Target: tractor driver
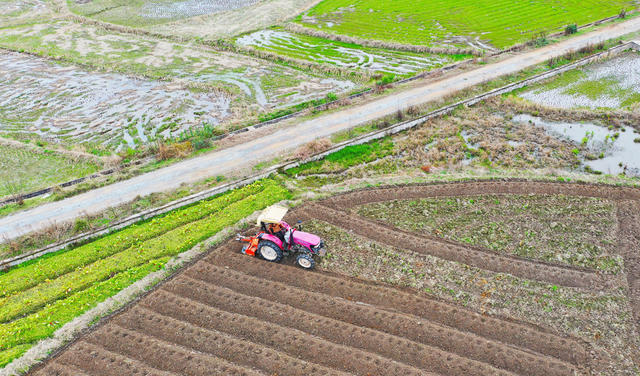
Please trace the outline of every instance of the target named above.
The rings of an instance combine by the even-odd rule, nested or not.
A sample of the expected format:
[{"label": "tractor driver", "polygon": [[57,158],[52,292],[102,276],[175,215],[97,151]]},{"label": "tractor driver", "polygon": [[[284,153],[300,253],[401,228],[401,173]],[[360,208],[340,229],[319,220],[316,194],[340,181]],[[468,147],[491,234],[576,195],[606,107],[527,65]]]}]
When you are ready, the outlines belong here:
[{"label": "tractor driver", "polygon": [[290,244],[290,234],[287,234],[287,231],[284,226],[280,223],[269,223],[268,227],[267,228],[267,232],[279,238],[286,247],[289,248]]}]

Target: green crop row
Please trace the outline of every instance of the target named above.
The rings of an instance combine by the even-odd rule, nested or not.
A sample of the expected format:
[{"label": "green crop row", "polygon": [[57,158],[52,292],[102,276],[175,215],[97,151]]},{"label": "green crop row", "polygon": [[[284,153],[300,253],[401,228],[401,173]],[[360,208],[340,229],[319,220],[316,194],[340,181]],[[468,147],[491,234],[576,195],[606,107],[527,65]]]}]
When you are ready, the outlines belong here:
[{"label": "green crop row", "polygon": [[58,329],[75,317],[92,308],[101,302],[148,274],[161,268],[169,258],[165,258],[118,274],[111,278],[96,284],[89,288],[48,305],[41,310],[35,313],[9,323],[0,324],[0,367],[4,366],[13,359],[25,352],[32,344],[41,339],[49,337]]},{"label": "green crop row", "polygon": [[270,180],[255,183],[215,198],[200,202],[194,205],[171,212],[163,216],[154,218],[149,221],[133,225],[87,244],[70,250],[66,250],[50,254],[11,270],[0,276],[0,297],[5,297],[18,291],[22,291],[49,279],[55,278],[96,261],[117,253],[171,230],[179,226],[196,220],[221,210],[225,207],[250,195],[260,192],[269,187],[273,187],[276,183]]},{"label": "green crop row", "polygon": [[391,154],[393,150],[393,141],[389,138],[385,138],[381,140],[364,144],[348,146],[336,152],[330,154],[320,160],[306,163],[296,167],[286,170],[285,173],[290,176],[301,175],[307,175],[321,173],[335,173],[356,165],[370,162],[384,157]]},{"label": "green crop row", "polygon": [[[265,180],[220,196],[171,213],[161,218],[132,227],[98,240],[104,242],[109,238],[112,243],[102,243],[106,248],[115,247],[116,243],[128,241],[130,247],[93,262],[87,262],[79,257],[81,267],[50,280],[46,279],[26,290],[16,290],[16,286],[6,285],[7,280],[3,280],[3,287],[19,293],[0,299],[0,367],[4,366],[27,351],[37,341],[48,337],[69,321],[151,272],[160,269],[169,258],[190,248],[257,210],[290,197],[290,193],[282,186],[272,180]],[[65,254],[73,254],[73,250],[60,253],[60,257],[50,256],[24,266],[25,269],[38,265],[34,272],[57,267],[57,262],[63,262]],[[154,224],[164,231],[154,233],[155,237],[143,241],[139,236],[147,236],[143,232],[155,230]],[[22,269],[18,268],[8,272],[5,276]],[[95,253],[88,252],[87,257],[94,257]],[[172,225],[166,222],[172,219],[176,222]],[[191,223],[181,224],[191,218]],[[116,236],[125,233],[130,236]],[[21,280],[13,280],[19,284]]]},{"label": "green crop row", "polygon": [[[213,235],[225,227],[231,225],[256,210],[288,197],[288,192],[281,186],[271,185],[258,194],[253,195],[231,204],[216,214],[176,228],[161,235],[131,247],[121,252],[102,259],[52,280],[41,283],[27,290],[21,291],[13,295],[0,299],[0,322],[5,322],[35,311],[41,307],[74,292],[79,291],[107,278],[115,273],[124,271],[160,257],[176,255],[192,247],[199,242]],[[50,266],[55,269],[55,264]]]}]

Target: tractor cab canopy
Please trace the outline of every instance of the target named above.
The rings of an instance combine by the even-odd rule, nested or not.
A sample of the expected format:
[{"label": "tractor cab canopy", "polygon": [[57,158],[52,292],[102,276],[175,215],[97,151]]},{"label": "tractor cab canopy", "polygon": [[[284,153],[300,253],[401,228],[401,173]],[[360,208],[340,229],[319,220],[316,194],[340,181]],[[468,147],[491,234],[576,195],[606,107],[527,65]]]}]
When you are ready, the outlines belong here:
[{"label": "tractor cab canopy", "polygon": [[288,211],[288,209],[282,206],[278,205],[273,205],[263,210],[263,211],[259,216],[257,220],[257,225],[259,226],[264,223],[266,224],[271,223],[280,223]]}]

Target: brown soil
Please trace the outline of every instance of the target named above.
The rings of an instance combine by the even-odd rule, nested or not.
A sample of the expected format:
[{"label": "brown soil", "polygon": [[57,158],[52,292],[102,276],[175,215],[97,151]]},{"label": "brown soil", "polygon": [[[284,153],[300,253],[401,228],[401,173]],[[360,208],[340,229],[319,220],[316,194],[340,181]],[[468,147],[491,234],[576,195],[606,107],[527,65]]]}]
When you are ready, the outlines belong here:
[{"label": "brown soil", "polygon": [[[486,315],[408,288],[400,288],[325,272],[308,272],[287,264],[273,264],[239,254],[235,243],[227,242],[204,258],[80,339],[37,371],[38,375],[71,374],[74,369],[91,375],[140,374],[335,375],[560,375],[589,374],[598,369],[591,345],[580,339],[511,318]],[[512,181],[508,182],[459,183],[372,189],[343,194],[301,208],[289,214],[293,218],[323,220],[372,239],[408,248],[413,244],[423,244],[417,251],[489,270],[498,270],[531,279],[588,289],[607,288],[608,277],[589,269],[543,262],[497,254],[487,250],[405,232],[346,213],[347,209],[366,203],[398,199],[479,194],[561,194],[616,199],[620,221],[620,246],[636,322],[638,318],[640,279],[638,189],[587,185]]]}]

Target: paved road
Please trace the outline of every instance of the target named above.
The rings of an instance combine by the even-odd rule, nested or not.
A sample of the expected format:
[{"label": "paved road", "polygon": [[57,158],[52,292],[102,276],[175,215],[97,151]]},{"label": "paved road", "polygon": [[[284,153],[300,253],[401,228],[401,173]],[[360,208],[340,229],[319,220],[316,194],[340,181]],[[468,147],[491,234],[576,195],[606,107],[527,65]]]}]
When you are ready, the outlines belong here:
[{"label": "paved road", "polygon": [[525,53],[448,78],[416,87],[354,107],[342,110],[300,123],[294,127],[284,128],[264,137],[219,151],[188,160],[120,182],[59,201],[47,204],[0,219],[0,239],[5,238],[11,239],[32,231],[42,229],[56,222],[67,221],[82,215],[96,213],[132,200],[137,196],[144,196],[155,192],[175,190],[183,183],[195,182],[211,176],[222,175],[241,168],[250,166],[260,161],[270,160],[286,148],[292,148],[308,142],[396,112],[401,109],[439,99],[452,93],[504,75],[516,72],[585,46],[640,30],[640,17],[622,23],[614,24],[596,31],[578,36],[562,42]]}]

